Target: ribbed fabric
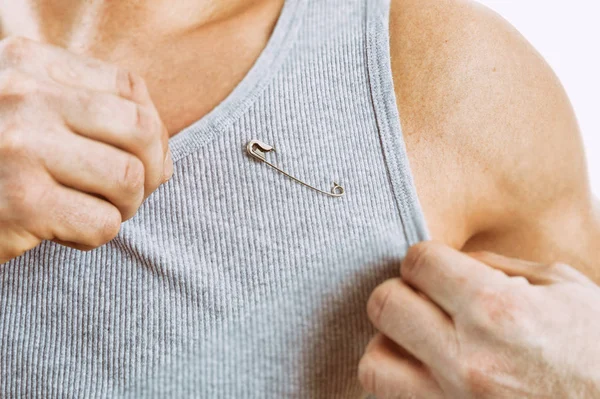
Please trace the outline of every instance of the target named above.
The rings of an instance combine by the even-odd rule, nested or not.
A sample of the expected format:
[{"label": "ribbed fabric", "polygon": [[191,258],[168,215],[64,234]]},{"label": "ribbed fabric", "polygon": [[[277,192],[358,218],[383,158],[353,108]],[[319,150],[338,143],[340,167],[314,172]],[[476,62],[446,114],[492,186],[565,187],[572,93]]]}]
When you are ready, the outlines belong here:
[{"label": "ribbed fabric", "polygon": [[[357,398],[364,395],[356,378],[357,364],[373,331],[365,312],[366,301],[375,286],[398,273],[399,264],[409,246],[428,237],[410,174],[394,96],[389,56],[389,0],[287,0],[269,44],[242,83],[213,112],[169,140],[175,163],[174,177],[150,196],[134,218],[124,223],[118,237],[103,247],[84,253],[47,242],[0,267],[0,398],[190,397],[199,398]],[[344,186],[346,194],[336,199],[312,191],[246,155],[245,144],[254,138],[275,146],[277,152],[266,155],[271,163],[328,192],[334,181]]]}]

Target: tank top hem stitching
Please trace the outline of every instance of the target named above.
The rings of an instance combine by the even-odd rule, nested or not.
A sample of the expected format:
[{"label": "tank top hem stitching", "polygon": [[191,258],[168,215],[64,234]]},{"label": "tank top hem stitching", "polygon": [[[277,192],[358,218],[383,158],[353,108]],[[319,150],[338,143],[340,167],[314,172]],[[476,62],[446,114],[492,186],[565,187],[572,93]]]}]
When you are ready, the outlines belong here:
[{"label": "tank top hem stitching", "polygon": [[[267,46],[277,48],[271,48],[271,54],[261,54],[248,74],[230,95],[236,97],[226,99],[205,117],[193,123],[184,129],[170,140],[170,146],[174,144],[176,148],[171,148],[173,161],[175,164],[201,148],[215,138],[217,134],[223,132],[236,122],[253,104],[284,63],[286,56],[292,48],[302,21],[302,16],[307,0],[286,0],[284,7],[295,7],[285,12],[289,12],[289,20],[280,20],[277,24],[283,23],[287,25],[282,27],[285,31],[276,38],[276,42],[269,42]],[[243,86],[247,93],[236,93]],[[257,78],[253,81],[246,81],[246,78]],[[264,60],[265,56],[270,56],[271,60]],[[280,27],[276,25],[273,35]],[[261,67],[261,71],[255,71],[257,67]],[[231,108],[228,113],[226,108]],[[210,116],[214,112],[218,114]],[[283,12],[280,18],[284,17]]]},{"label": "tank top hem stitching", "polygon": [[[397,108],[393,82],[389,44],[389,20],[390,0],[377,0],[378,6],[366,5],[367,65],[373,106],[385,161],[395,201],[401,217],[408,245],[413,245],[421,241],[429,240],[429,234],[413,181],[401,126],[399,112]],[[367,4],[371,0],[364,0]]]}]

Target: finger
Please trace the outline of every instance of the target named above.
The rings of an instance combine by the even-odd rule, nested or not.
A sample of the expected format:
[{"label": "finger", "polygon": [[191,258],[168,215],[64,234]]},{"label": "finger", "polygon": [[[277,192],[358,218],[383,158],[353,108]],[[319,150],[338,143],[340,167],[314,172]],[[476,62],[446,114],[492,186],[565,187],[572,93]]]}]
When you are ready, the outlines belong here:
[{"label": "finger", "polygon": [[40,221],[46,225],[42,228],[49,232],[43,234],[52,240],[56,239],[62,242],[67,242],[80,245],[86,248],[95,248],[105,244],[118,234],[122,220],[119,210],[111,204],[101,199],[64,186],[56,185],[52,190],[51,194],[41,202],[38,211]]},{"label": "finger", "polygon": [[450,319],[443,311],[430,301],[423,298],[399,278],[386,281],[374,290],[367,304],[367,312],[370,319],[376,328],[421,361],[431,367],[446,363],[445,359],[452,355],[455,351],[454,327]]},{"label": "finger", "polygon": [[[145,162],[145,157],[134,150],[158,140],[163,150],[162,163],[154,169],[168,169],[164,181],[171,173],[172,161],[167,157],[169,133],[160,119],[143,79],[135,74],[123,71],[115,66],[97,60],[76,55],[62,49],[21,38],[9,38],[0,43],[0,59],[5,62],[18,65],[18,70],[26,76],[33,75],[33,87],[42,94],[51,95],[54,103],[62,105],[63,113],[68,114],[73,125],[80,127],[82,134],[88,133],[90,137],[102,141],[107,140],[111,144],[133,153]],[[40,74],[49,76],[52,70],[67,74],[63,78],[39,80]],[[81,69],[81,81],[71,76],[69,65]],[[147,183],[147,195],[162,182]],[[147,175],[148,179],[154,179],[156,174],[152,168]],[[123,96],[130,99],[130,103],[116,100],[127,100]],[[89,117],[96,115],[96,120]],[[68,85],[73,86],[69,92]],[[145,163],[147,168],[151,166]]]},{"label": "finger", "polygon": [[422,292],[451,316],[455,316],[460,310],[469,305],[475,292],[483,284],[493,284],[509,278],[501,272],[493,270],[486,265],[460,252],[439,243],[431,242],[423,242],[410,248],[401,265],[401,271],[402,279],[409,285]]},{"label": "finger", "polygon": [[21,255],[38,245],[42,240],[23,228],[21,224],[10,221],[3,220],[0,226],[0,265]]},{"label": "finger", "polygon": [[[51,141],[40,147],[41,155],[48,171],[57,182],[80,191],[100,195],[106,199],[119,209],[123,221],[130,219],[136,213],[144,198],[144,166],[140,160],[131,154],[106,144],[73,134],[65,131],[54,136]],[[60,148],[68,141],[69,151]]]},{"label": "finger", "polygon": [[149,97],[142,87],[137,84],[137,76],[115,65],[96,59],[77,54],[57,46],[39,42],[20,37],[12,37],[2,41],[0,48],[3,59],[22,70],[37,76],[43,76],[65,85],[118,95],[145,104],[149,102]]},{"label": "finger", "polygon": [[121,214],[118,209],[108,202],[93,196],[50,181],[47,188],[39,189],[43,196],[38,198],[34,207],[29,209],[26,222],[27,230],[44,240],[58,240],[82,245],[87,247],[96,248],[113,239],[118,233],[121,227]]},{"label": "finger", "polygon": [[443,398],[443,393],[429,371],[420,363],[402,354],[393,342],[380,334],[373,338],[359,364],[358,376],[361,383],[366,390],[381,399],[392,398]]},{"label": "finger", "polygon": [[568,281],[588,284],[593,282],[577,270],[565,264],[559,263],[555,263],[547,265],[523,260],[506,257],[498,254],[483,251],[481,252],[468,253],[468,255],[493,268],[501,271],[510,276],[517,277],[517,276],[526,278],[531,284],[538,285],[548,285]]},{"label": "finger", "polygon": [[74,90],[60,98],[58,105],[67,125],[76,132],[90,139],[103,142],[114,146],[134,155],[142,161],[145,171],[145,196],[147,196],[168,179],[169,175],[167,168],[167,155],[168,147],[166,143],[168,134],[159,117],[153,109],[109,94],[79,90]]},{"label": "finger", "polygon": [[[168,143],[170,135],[166,127],[160,117],[157,109],[152,100],[146,84],[142,77],[132,72],[126,72],[129,80],[131,95],[127,97],[140,104],[150,108],[157,117],[160,124],[161,130],[160,138],[164,152],[168,153]],[[168,154],[170,160],[170,153],[169,155]]]},{"label": "finger", "polygon": [[[3,40],[0,44],[0,58],[3,62],[11,64],[19,70],[37,77],[41,76],[57,84],[61,87],[65,85],[81,90],[98,92],[123,97],[147,108],[157,113],[144,80],[138,75],[106,62],[74,53],[62,48],[45,43],[41,43],[20,37],[13,37]],[[165,155],[168,147],[168,133],[164,128],[164,136],[160,137]]]},{"label": "finger", "polygon": [[[77,55],[61,48],[54,47],[51,49],[41,46],[51,60],[45,69],[49,77],[58,83],[92,91],[97,91],[122,97],[144,106],[158,115],[156,108],[152,100],[147,86],[143,78],[137,74],[114,65],[93,58]],[[160,137],[164,152],[167,153],[169,134],[161,121],[163,133]]]}]

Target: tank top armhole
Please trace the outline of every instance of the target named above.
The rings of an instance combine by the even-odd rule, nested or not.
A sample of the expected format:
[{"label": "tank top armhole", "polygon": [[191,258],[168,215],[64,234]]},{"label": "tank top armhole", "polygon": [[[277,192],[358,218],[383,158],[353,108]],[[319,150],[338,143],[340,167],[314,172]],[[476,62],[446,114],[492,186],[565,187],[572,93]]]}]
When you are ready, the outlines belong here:
[{"label": "tank top armhole", "polygon": [[371,94],[375,116],[380,137],[384,157],[394,199],[400,215],[408,244],[412,245],[430,238],[425,219],[416,191],[411,172],[398,111],[391,67],[389,22],[390,12],[390,0],[364,0],[366,8],[366,31],[367,63]]}]

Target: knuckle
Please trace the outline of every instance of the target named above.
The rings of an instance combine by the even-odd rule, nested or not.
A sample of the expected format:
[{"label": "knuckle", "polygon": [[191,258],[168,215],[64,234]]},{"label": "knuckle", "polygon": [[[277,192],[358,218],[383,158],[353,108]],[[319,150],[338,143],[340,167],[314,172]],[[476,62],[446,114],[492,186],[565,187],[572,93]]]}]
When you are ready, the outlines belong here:
[{"label": "knuckle", "polygon": [[121,217],[123,222],[133,218],[136,214],[144,199],[144,191],[142,190],[137,194],[129,198],[127,203],[119,205],[118,208],[121,213]]},{"label": "knuckle", "polygon": [[486,287],[482,287],[476,294],[476,300],[483,313],[483,324],[490,326],[497,326],[515,321],[518,302],[508,290]]},{"label": "knuckle", "polygon": [[4,158],[14,154],[20,153],[26,148],[26,144],[24,135],[21,129],[14,123],[9,123],[0,130],[0,153],[3,159]]},{"label": "knuckle", "polygon": [[367,304],[367,313],[369,318],[375,326],[380,326],[383,320],[383,316],[388,308],[390,303],[390,299],[393,293],[393,287],[389,281],[382,284],[375,288],[370,297]]},{"label": "knuckle", "polygon": [[134,101],[141,101],[147,98],[148,89],[145,80],[139,75],[131,71],[124,69],[117,69],[117,89],[120,95]]},{"label": "knuckle", "polygon": [[133,133],[134,131],[134,138],[138,144],[145,148],[154,143],[161,131],[159,119],[155,116],[153,111],[147,107],[136,104],[135,109],[135,119]]},{"label": "knuckle", "polygon": [[488,397],[493,393],[495,385],[495,380],[494,375],[498,366],[495,360],[490,356],[486,357],[482,355],[478,355],[477,357],[469,361],[460,368],[460,375],[466,392],[471,393],[473,397]]},{"label": "knuckle", "polygon": [[144,166],[140,160],[133,156],[127,156],[123,166],[121,169],[120,176],[117,183],[118,185],[118,189],[126,194],[138,194],[144,190],[144,174],[145,176]]},{"label": "knuckle", "polygon": [[119,213],[117,211],[113,212],[109,212],[103,216],[98,229],[97,233],[94,237],[90,245],[94,247],[98,247],[103,245],[115,238],[118,234],[120,230],[121,222],[121,218]]},{"label": "knuckle", "polygon": [[377,371],[376,360],[372,353],[366,353],[361,359],[358,366],[358,379],[363,388],[367,391],[371,393],[377,393],[377,380],[376,369]]},{"label": "knuckle", "polygon": [[128,76],[130,80],[131,94],[131,98],[137,101],[140,101],[148,97],[148,88],[146,82],[143,77],[135,73],[131,72]]},{"label": "knuckle", "polygon": [[120,95],[124,97],[129,98],[133,95],[134,91],[135,79],[132,72],[128,70],[121,68],[117,67],[116,72],[116,82],[117,90]]},{"label": "knuckle", "polygon": [[404,279],[408,281],[410,280],[414,280],[427,263],[432,254],[435,249],[435,244],[428,242],[421,242],[409,248],[405,258],[402,263],[401,268],[401,274]]},{"label": "knuckle", "polygon": [[16,63],[21,62],[27,55],[32,42],[28,39],[18,36],[12,36],[3,40],[0,45],[0,53],[1,57],[11,62]]}]

